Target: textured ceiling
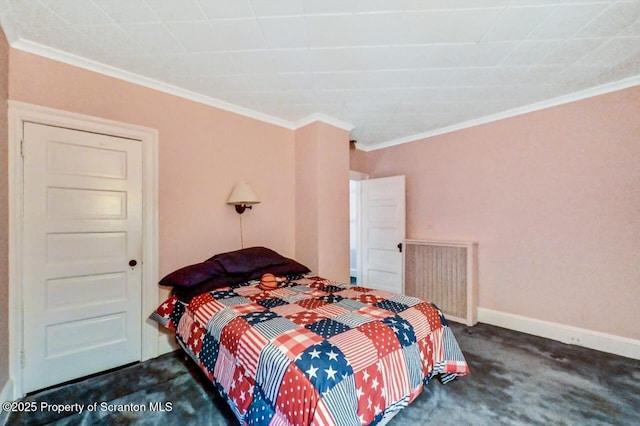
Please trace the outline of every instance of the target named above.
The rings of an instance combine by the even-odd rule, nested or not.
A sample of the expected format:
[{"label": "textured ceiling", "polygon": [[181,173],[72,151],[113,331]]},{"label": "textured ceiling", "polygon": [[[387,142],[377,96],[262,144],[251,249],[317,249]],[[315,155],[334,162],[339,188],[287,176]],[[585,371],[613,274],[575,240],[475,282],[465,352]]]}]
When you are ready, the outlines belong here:
[{"label": "textured ceiling", "polygon": [[313,114],[331,117],[340,123],[350,123],[355,127],[352,134],[362,148],[376,148],[488,117],[521,110],[604,85],[631,81],[633,86],[640,75],[640,0],[176,0],[0,0],[1,23],[13,47],[56,55],[127,72],[122,75],[141,77],[199,97],[277,122],[296,123]]}]

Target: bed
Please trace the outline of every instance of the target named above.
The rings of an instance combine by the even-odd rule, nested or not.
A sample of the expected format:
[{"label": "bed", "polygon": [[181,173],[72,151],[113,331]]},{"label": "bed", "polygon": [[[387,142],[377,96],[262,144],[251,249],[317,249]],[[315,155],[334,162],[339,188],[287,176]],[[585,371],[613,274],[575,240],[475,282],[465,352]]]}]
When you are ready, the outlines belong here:
[{"label": "bed", "polygon": [[[383,424],[414,400],[430,380],[437,376],[444,383],[469,373],[469,367],[443,314],[435,305],[421,299],[374,289],[343,284],[310,274],[309,268],[264,247],[255,247],[232,252],[219,254],[202,263],[182,268],[164,278],[159,284],[173,286],[172,295],[150,316],[163,326],[175,331],[176,339],[227,401],[241,425],[348,425]],[[280,278],[277,288],[264,290],[259,278],[268,272]]]}]

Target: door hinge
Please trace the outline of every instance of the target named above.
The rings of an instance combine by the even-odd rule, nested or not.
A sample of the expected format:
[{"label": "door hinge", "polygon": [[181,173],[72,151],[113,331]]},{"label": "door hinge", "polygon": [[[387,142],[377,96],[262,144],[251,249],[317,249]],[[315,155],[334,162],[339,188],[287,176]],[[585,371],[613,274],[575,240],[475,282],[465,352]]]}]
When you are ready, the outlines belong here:
[{"label": "door hinge", "polygon": [[25,364],[25,354],[24,349],[21,349],[20,356],[20,360],[21,368],[24,368]]},{"label": "door hinge", "polygon": [[20,154],[23,159],[24,157],[24,140],[21,140],[20,145]]}]

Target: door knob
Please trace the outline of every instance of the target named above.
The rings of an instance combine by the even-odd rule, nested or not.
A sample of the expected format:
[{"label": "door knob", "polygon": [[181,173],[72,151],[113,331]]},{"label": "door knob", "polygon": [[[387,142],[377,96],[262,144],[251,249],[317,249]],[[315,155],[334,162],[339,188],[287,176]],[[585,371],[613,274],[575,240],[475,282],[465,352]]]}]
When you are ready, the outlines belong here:
[{"label": "door knob", "polygon": [[135,267],[137,265],[137,261],[134,259],[133,259],[129,261],[129,266],[131,267]]}]

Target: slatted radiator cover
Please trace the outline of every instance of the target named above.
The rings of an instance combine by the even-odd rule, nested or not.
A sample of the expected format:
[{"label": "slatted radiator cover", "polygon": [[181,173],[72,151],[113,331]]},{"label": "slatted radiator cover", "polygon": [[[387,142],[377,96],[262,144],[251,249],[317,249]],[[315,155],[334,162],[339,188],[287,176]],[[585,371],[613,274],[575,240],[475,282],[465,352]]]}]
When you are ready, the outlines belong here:
[{"label": "slatted radiator cover", "polygon": [[477,242],[463,242],[420,240],[405,240],[404,247],[404,284],[405,294],[425,299],[434,303],[440,308],[448,319],[470,325],[474,325],[477,321]]}]

